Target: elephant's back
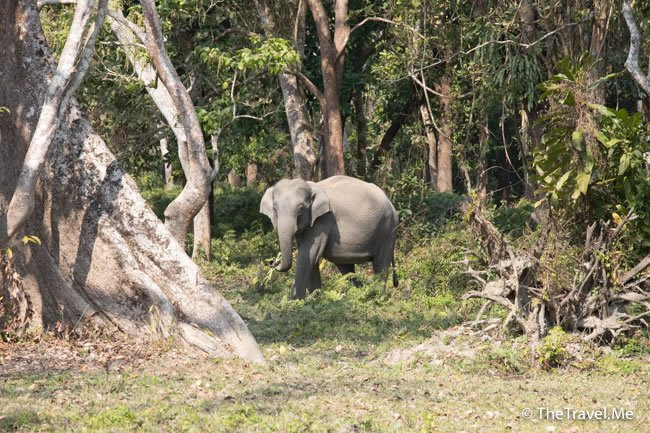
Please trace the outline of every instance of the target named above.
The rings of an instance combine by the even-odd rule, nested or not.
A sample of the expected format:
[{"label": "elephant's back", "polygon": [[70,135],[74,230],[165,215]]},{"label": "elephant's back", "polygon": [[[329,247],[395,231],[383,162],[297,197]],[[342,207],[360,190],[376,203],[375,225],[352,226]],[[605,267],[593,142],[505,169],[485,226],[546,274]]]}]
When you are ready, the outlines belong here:
[{"label": "elephant's back", "polygon": [[325,189],[333,211],[337,218],[339,227],[342,231],[353,230],[357,233],[367,232],[370,237],[376,235],[378,229],[392,230],[397,223],[397,214],[392,204],[382,189],[375,185],[358,179],[346,176],[334,176],[319,182],[319,186]]}]

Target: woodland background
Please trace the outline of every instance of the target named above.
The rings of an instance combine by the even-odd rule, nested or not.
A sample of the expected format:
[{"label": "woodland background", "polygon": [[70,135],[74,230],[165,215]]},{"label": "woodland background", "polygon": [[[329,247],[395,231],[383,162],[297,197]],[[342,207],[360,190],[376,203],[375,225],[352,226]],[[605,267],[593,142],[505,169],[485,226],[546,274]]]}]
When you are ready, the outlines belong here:
[{"label": "woodland background", "polygon": [[[23,333],[21,309],[3,302],[6,382],[0,395],[7,402],[21,392],[36,410],[24,410],[14,405],[0,425],[9,429],[85,428],[89,430],[182,428],[189,431],[213,423],[242,431],[325,431],[333,425],[341,431],[500,431],[513,424],[522,431],[539,431],[545,423],[526,424],[517,413],[535,403],[536,388],[544,388],[551,404],[606,402],[613,386],[622,403],[638,412],[635,422],[615,427],[639,432],[647,418],[650,294],[650,156],[648,43],[650,4],[614,0],[546,1],[302,0],[272,1],[167,0],[156,2],[166,52],[178,82],[172,86],[164,72],[164,56],[144,33],[151,34],[145,2],[111,0],[87,73],[76,94],[80,109],[161,220],[246,323],[268,361],[283,373],[228,361],[223,364],[189,355],[168,340],[129,354],[100,342],[124,338],[88,327],[57,325],[38,337]],[[366,267],[355,275],[365,283],[359,288],[324,264],[325,286],[303,302],[289,300],[291,276],[270,270],[279,248],[269,220],[257,212],[263,189],[288,176],[317,180],[341,173],[376,183],[385,190],[401,216],[397,258],[400,287],[393,289],[372,278]],[[39,1],[43,34],[56,59],[63,50],[75,10],[74,1]],[[82,376],[83,383],[99,384],[100,398],[78,392],[90,407],[84,415],[64,395],[78,378],[67,367],[107,370]],[[12,257],[49,243],[27,227],[23,244],[2,245],[5,286],[13,274]],[[184,218],[171,213],[192,187],[201,198]],[[163,84],[182,104],[157,102],[151,92]],[[510,376],[520,386],[520,406],[507,408]],[[188,171],[188,141],[197,144],[196,172]],[[196,111],[196,126],[179,121],[184,109]],[[562,424],[563,431],[590,431],[583,423]],[[48,368],[32,370],[28,361],[35,358]],[[114,401],[110,394],[132,396],[127,402]],[[186,366],[178,378],[169,363]],[[497,375],[477,387],[488,371]],[[65,408],[62,415],[52,414],[57,403]],[[413,403],[407,410],[399,399],[410,398]],[[114,375],[135,371],[132,379]],[[448,379],[458,394],[444,388]],[[218,408],[204,406],[216,399]]]}]

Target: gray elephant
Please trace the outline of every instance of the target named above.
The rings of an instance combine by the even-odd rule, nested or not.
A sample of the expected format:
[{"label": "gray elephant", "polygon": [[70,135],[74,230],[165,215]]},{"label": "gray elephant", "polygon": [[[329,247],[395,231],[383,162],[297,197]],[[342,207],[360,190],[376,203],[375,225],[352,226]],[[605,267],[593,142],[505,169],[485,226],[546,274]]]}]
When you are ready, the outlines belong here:
[{"label": "gray elephant", "polygon": [[394,251],[398,218],[396,210],[384,192],[376,185],[346,176],[334,176],[317,183],[300,179],[282,180],[265,192],[260,205],[260,212],[268,216],[278,231],[282,259],[275,269],[282,272],[288,271],[292,264],[292,245],[294,236],[298,244],[297,266],[293,289],[293,298],[304,299],[306,290],[312,291],[321,286],[319,263],[323,257],[336,265],[342,274],[354,272],[355,264],[372,261],[374,274],[383,273],[393,262],[393,285],[398,286],[394,266]]}]

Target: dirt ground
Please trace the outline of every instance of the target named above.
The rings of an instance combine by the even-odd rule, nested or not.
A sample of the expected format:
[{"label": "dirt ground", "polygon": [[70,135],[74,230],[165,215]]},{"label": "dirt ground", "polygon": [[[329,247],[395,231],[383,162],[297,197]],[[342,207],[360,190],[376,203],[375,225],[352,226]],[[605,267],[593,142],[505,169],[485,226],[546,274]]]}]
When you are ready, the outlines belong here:
[{"label": "dirt ground", "polygon": [[[509,350],[485,352],[485,347],[500,343],[469,336],[464,328],[453,328],[416,345],[403,342],[392,347],[314,344],[295,347],[274,343],[261,346],[269,363],[265,366],[250,365],[237,359],[215,360],[194,351],[178,348],[168,342],[81,340],[66,341],[52,338],[0,345],[0,431],[185,432],[491,432],[647,432],[650,421],[650,372],[647,361],[600,363],[598,368],[526,369],[518,373],[508,365]],[[625,420],[577,420],[588,416],[629,417]]]}]

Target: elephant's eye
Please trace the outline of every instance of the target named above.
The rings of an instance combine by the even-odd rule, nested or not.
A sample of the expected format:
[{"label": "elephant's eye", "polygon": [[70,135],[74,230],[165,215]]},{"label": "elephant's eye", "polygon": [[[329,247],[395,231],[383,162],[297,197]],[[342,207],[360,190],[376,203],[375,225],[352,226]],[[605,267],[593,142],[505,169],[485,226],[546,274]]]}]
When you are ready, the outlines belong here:
[{"label": "elephant's eye", "polygon": [[304,205],[300,205],[298,209],[299,214],[300,213],[303,213],[305,209],[305,206]]}]

